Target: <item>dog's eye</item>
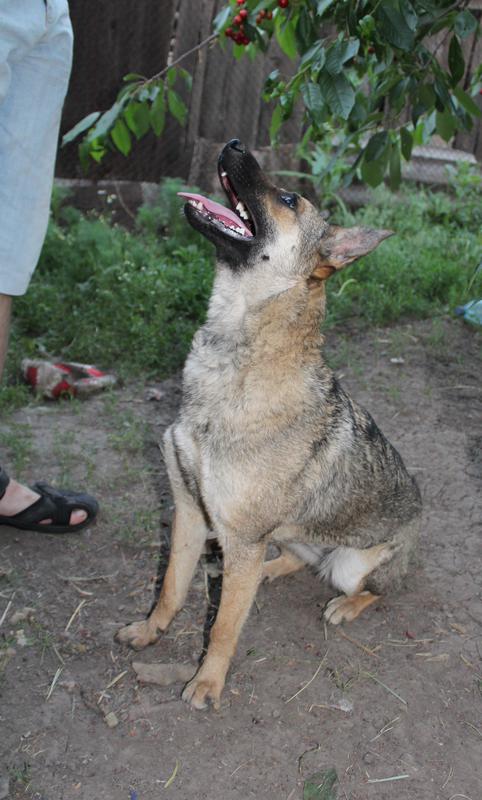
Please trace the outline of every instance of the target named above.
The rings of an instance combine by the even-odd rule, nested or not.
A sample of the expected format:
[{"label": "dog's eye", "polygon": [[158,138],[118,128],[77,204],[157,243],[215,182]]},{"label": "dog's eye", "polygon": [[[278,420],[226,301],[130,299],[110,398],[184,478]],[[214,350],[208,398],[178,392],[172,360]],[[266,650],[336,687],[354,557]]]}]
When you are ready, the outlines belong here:
[{"label": "dog's eye", "polygon": [[292,193],[288,194],[280,194],[280,200],[294,211],[296,208],[298,199],[296,194]]}]

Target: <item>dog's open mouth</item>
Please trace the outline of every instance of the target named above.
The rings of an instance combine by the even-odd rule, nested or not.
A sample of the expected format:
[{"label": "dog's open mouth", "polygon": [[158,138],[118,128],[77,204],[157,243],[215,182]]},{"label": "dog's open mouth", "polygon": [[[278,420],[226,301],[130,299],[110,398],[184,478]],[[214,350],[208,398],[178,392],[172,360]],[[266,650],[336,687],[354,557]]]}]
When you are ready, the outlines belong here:
[{"label": "dog's open mouth", "polygon": [[187,202],[204,221],[212,225],[224,234],[235,239],[253,239],[255,235],[255,227],[253,219],[246,204],[241,201],[234,190],[226,171],[220,169],[219,173],[220,181],[229,201],[231,208],[226,207],[201,195],[187,192],[178,192],[179,196],[183,197]]}]

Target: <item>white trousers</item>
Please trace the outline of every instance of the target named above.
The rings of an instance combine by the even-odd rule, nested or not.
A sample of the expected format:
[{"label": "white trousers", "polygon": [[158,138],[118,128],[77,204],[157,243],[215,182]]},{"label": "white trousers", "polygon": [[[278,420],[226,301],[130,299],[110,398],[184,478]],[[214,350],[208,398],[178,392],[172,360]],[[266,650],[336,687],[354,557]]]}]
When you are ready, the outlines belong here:
[{"label": "white trousers", "polygon": [[21,295],[25,293],[39,257],[47,228],[62,105],[66,94],[71,67],[73,38],[67,0],[0,0],[0,294]]}]

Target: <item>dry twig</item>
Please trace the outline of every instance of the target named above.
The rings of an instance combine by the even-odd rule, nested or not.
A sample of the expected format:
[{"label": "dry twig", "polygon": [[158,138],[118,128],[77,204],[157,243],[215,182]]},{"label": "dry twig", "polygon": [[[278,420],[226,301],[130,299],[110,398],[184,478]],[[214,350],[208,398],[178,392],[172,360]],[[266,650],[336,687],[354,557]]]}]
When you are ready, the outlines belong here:
[{"label": "dry twig", "polygon": [[317,669],[311,679],[303,686],[292,696],[287,700],[285,702],[286,704],[290,702],[295,698],[302,692],[314,681],[318,674],[325,660],[328,653],[328,649],[325,654],[321,660],[319,665]]}]

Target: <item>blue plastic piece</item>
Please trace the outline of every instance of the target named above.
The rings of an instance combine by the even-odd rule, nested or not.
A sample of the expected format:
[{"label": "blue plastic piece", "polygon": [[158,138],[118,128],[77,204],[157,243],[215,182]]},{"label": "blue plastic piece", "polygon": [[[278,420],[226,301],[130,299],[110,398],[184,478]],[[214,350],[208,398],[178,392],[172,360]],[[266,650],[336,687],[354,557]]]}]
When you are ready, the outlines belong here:
[{"label": "blue plastic piece", "polygon": [[469,302],[463,306],[456,307],[455,312],[458,316],[462,316],[466,321],[474,325],[482,326],[482,299],[474,300]]}]

